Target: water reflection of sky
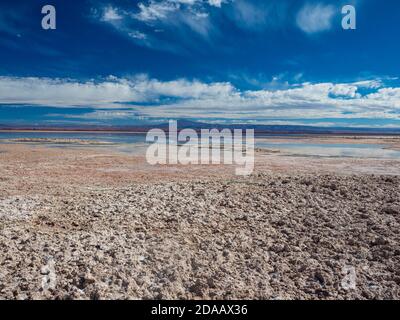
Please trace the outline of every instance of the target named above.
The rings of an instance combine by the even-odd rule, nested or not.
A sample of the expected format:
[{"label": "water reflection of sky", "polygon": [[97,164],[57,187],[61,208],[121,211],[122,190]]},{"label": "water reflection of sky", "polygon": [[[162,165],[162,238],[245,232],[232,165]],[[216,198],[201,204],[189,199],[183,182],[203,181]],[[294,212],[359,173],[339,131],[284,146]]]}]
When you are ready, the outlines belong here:
[{"label": "water reflection of sky", "polygon": [[[385,149],[386,146],[382,144],[357,144],[309,143],[301,141],[291,142],[268,142],[264,136],[263,138],[255,142],[257,148],[261,148],[273,150],[278,150],[283,154],[307,156],[322,157],[356,157],[367,158],[390,159],[400,159],[400,151]],[[0,132],[0,142],[5,142],[10,139],[31,138],[62,139],[75,139],[110,143],[114,145],[107,145],[107,149],[112,147],[124,152],[132,152],[132,147],[138,148],[142,148],[146,142],[146,135],[143,133],[110,133],[64,132]],[[53,143],[52,146],[65,147],[77,147],[80,145],[58,145]],[[87,144],[82,147],[89,147]]]},{"label": "water reflection of sky", "polygon": [[0,132],[0,140],[19,139],[23,138],[30,139],[40,138],[43,139],[76,139],[90,141],[99,141],[103,142],[120,144],[129,143],[143,143],[145,140],[145,134],[131,133],[107,133],[101,132],[97,133],[81,132]]},{"label": "water reflection of sky", "polygon": [[391,159],[395,159],[400,158],[400,151],[385,149],[386,145],[374,144],[330,144],[332,143],[321,144],[300,142],[296,143],[280,143],[266,142],[262,142],[256,143],[257,147],[276,150],[293,155],[328,157],[355,157],[368,158]]}]

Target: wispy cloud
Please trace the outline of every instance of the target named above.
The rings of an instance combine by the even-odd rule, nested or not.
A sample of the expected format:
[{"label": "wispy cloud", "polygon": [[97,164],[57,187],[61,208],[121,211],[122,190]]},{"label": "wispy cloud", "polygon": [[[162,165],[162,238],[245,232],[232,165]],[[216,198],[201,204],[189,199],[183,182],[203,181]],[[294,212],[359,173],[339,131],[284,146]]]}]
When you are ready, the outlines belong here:
[{"label": "wispy cloud", "polygon": [[[244,31],[258,34],[272,30],[280,30],[299,29],[308,35],[332,30],[334,17],[340,13],[340,4],[336,5],[316,2],[300,2],[294,3],[290,1],[274,0],[266,1],[234,0],[145,0],[132,6],[121,8],[106,5],[102,10],[101,21],[108,23],[122,33],[128,35],[132,34],[133,30],[140,32],[141,37],[131,37],[137,44],[149,47],[153,49],[177,52],[182,51],[200,50],[207,44],[213,44],[221,47],[222,43],[230,40],[223,36],[227,28],[233,27]],[[199,41],[204,41],[200,46]],[[233,44],[228,42],[228,46]]]},{"label": "wispy cloud", "polygon": [[117,9],[112,7],[113,6],[108,6],[103,9],[103,14],[101,18],[103,22],[114,22],[114,21],[123,19],[123,17],[120,13],[119,14]]},{"label": "wispy cloud", "polygon": [[[175,2],[169,1],[151,1],[146,4],[144,3],[138,3],[139,12],[133,16],[140,21],[148,22],[152,22],[156,21],[161,20],[161,21],[167,19],[170,14],[179,10],[181,2],[177,1]],[[193,4],[192,0],[189,4]]]},{"label": "wispy cloud", "polygon": [[199,50],[198,42],[199,38],[207,43],[215,30],[215,28],[210,19],[209,12],[212,8],[219,10],[225,1],[213,0],[208,1],[198,0],[148,0],[137,4],[128,8],[120,8],[109,5],[99,9],[97,8],[93,9],[94,16],[102,22],[107,23],[123,34],[127,35],[139,45],[158,50],[180,53],[189,48],[197,47]]},{"label": "wispy cloud", "polygon": [[275,0],[271,1],[253,2],[246,0],[237,0],[231,3],[233,9],[230,18],[234,20],[238,28],[259,32],[269,28],[277,28],[285,26],[288,20],[288,3],[284,1],[277,1]]},{"label": "wispy cloud", "polygon": [[315,4],[306,4],[298,13],[296,21],[299,28],[303,31],[310,34],[315,33],[331,30],[332,26],[332,20],[337,10],[333,5]]},{"label": "wispy cloud", "polygon": [[143,40],[147,39],[147,35],[144,33],[137,30],[131,30],[133,31],[129,32],[129,36],[136,39]]}]

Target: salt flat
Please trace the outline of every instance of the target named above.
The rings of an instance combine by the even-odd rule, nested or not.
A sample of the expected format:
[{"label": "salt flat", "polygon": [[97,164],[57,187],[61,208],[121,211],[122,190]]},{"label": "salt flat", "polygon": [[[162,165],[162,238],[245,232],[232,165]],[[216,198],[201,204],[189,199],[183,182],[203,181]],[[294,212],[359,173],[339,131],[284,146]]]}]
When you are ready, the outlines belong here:
[{"label": "salt flat", "polygon": [[106,148],[53,148],[38,146],[5,144],[0,146],[0,297],[8,299],[115,299],[119,298],[142,299],[154,298],[255,299],[398,299],[400,295],[400,275],[398,267],[400,260],[400,160],[383,160],[346,158],[321,158],[290,156],[261,152],[257,153],[255,171],[250,177],[236,177],[232,166],[149,166],[142,156],[117,152]]}]

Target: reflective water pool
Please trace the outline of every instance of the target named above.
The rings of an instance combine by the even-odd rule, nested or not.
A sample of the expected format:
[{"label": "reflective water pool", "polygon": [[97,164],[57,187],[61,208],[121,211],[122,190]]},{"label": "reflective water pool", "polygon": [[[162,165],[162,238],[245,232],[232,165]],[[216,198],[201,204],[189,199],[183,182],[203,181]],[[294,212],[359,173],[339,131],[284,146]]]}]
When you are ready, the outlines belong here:
[{"label": "reflective water pool", "polygon": [[[326,143],[308,143],[303,141],[277,142],[269,142],[264,135],[259,140],[256,136],[255,146],[258,148],[278,151],[283,154],[319,157],[356,157],[367,158],[390,159],[400,159],[400,151],[387,149],[387,145],[382,144]],[[0,132],[0,143],[10,143],[10,140],[17,139],[74,139],[86,141],[103,142],[110,143],[105,147],[112,148],[116,148],[121,151],[126,152],[131,152],[139,146],[143,147],[146,142],[146,133],[107,133],[101,132],[97,133],[77,132]],[[80,145],[72,143],[50,143],[51,146],[58,147],[79,147]],[[84,147],[93,147],[102,145],[84,145]],[[42,144],[38,143],[33,142],[33,144]]]},{"label": "reflective water pool", "polygon": [[328,157],[353,157],[370,158],[393,159],[400,158],[400,151],[385,149],[387,146],[383,144],[358,144],[318,143],[307,143],[303,142],[289,143],[280,143],[268,142],[262,141],[264,142],[256,142],[257,147],[275,150],[293,155]]}]

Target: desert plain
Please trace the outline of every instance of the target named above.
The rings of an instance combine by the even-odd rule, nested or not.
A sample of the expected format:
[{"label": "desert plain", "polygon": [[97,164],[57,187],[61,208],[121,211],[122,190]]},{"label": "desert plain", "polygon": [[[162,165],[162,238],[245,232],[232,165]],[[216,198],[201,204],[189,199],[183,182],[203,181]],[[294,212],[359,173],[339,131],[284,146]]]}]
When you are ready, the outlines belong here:
[{"label": "desert plain", "polygon": [[[21,143],[1,143],[0,148],[0,299],[400,299],[400,159],[388,159],[291,156],[267,150],[257,150],[254,173],[247,177],[235,176],[233,166],[216,165],[194,166],[150,166],[139,152],[131,154],[103,146],[73,148]],[[398,137],[387,141],[388,146],[394,150],[399,147]],[[359,138],[357,143],[371,143],[373,138]],[[336,141],[346,142],[346,138],[335,137]]]}]

